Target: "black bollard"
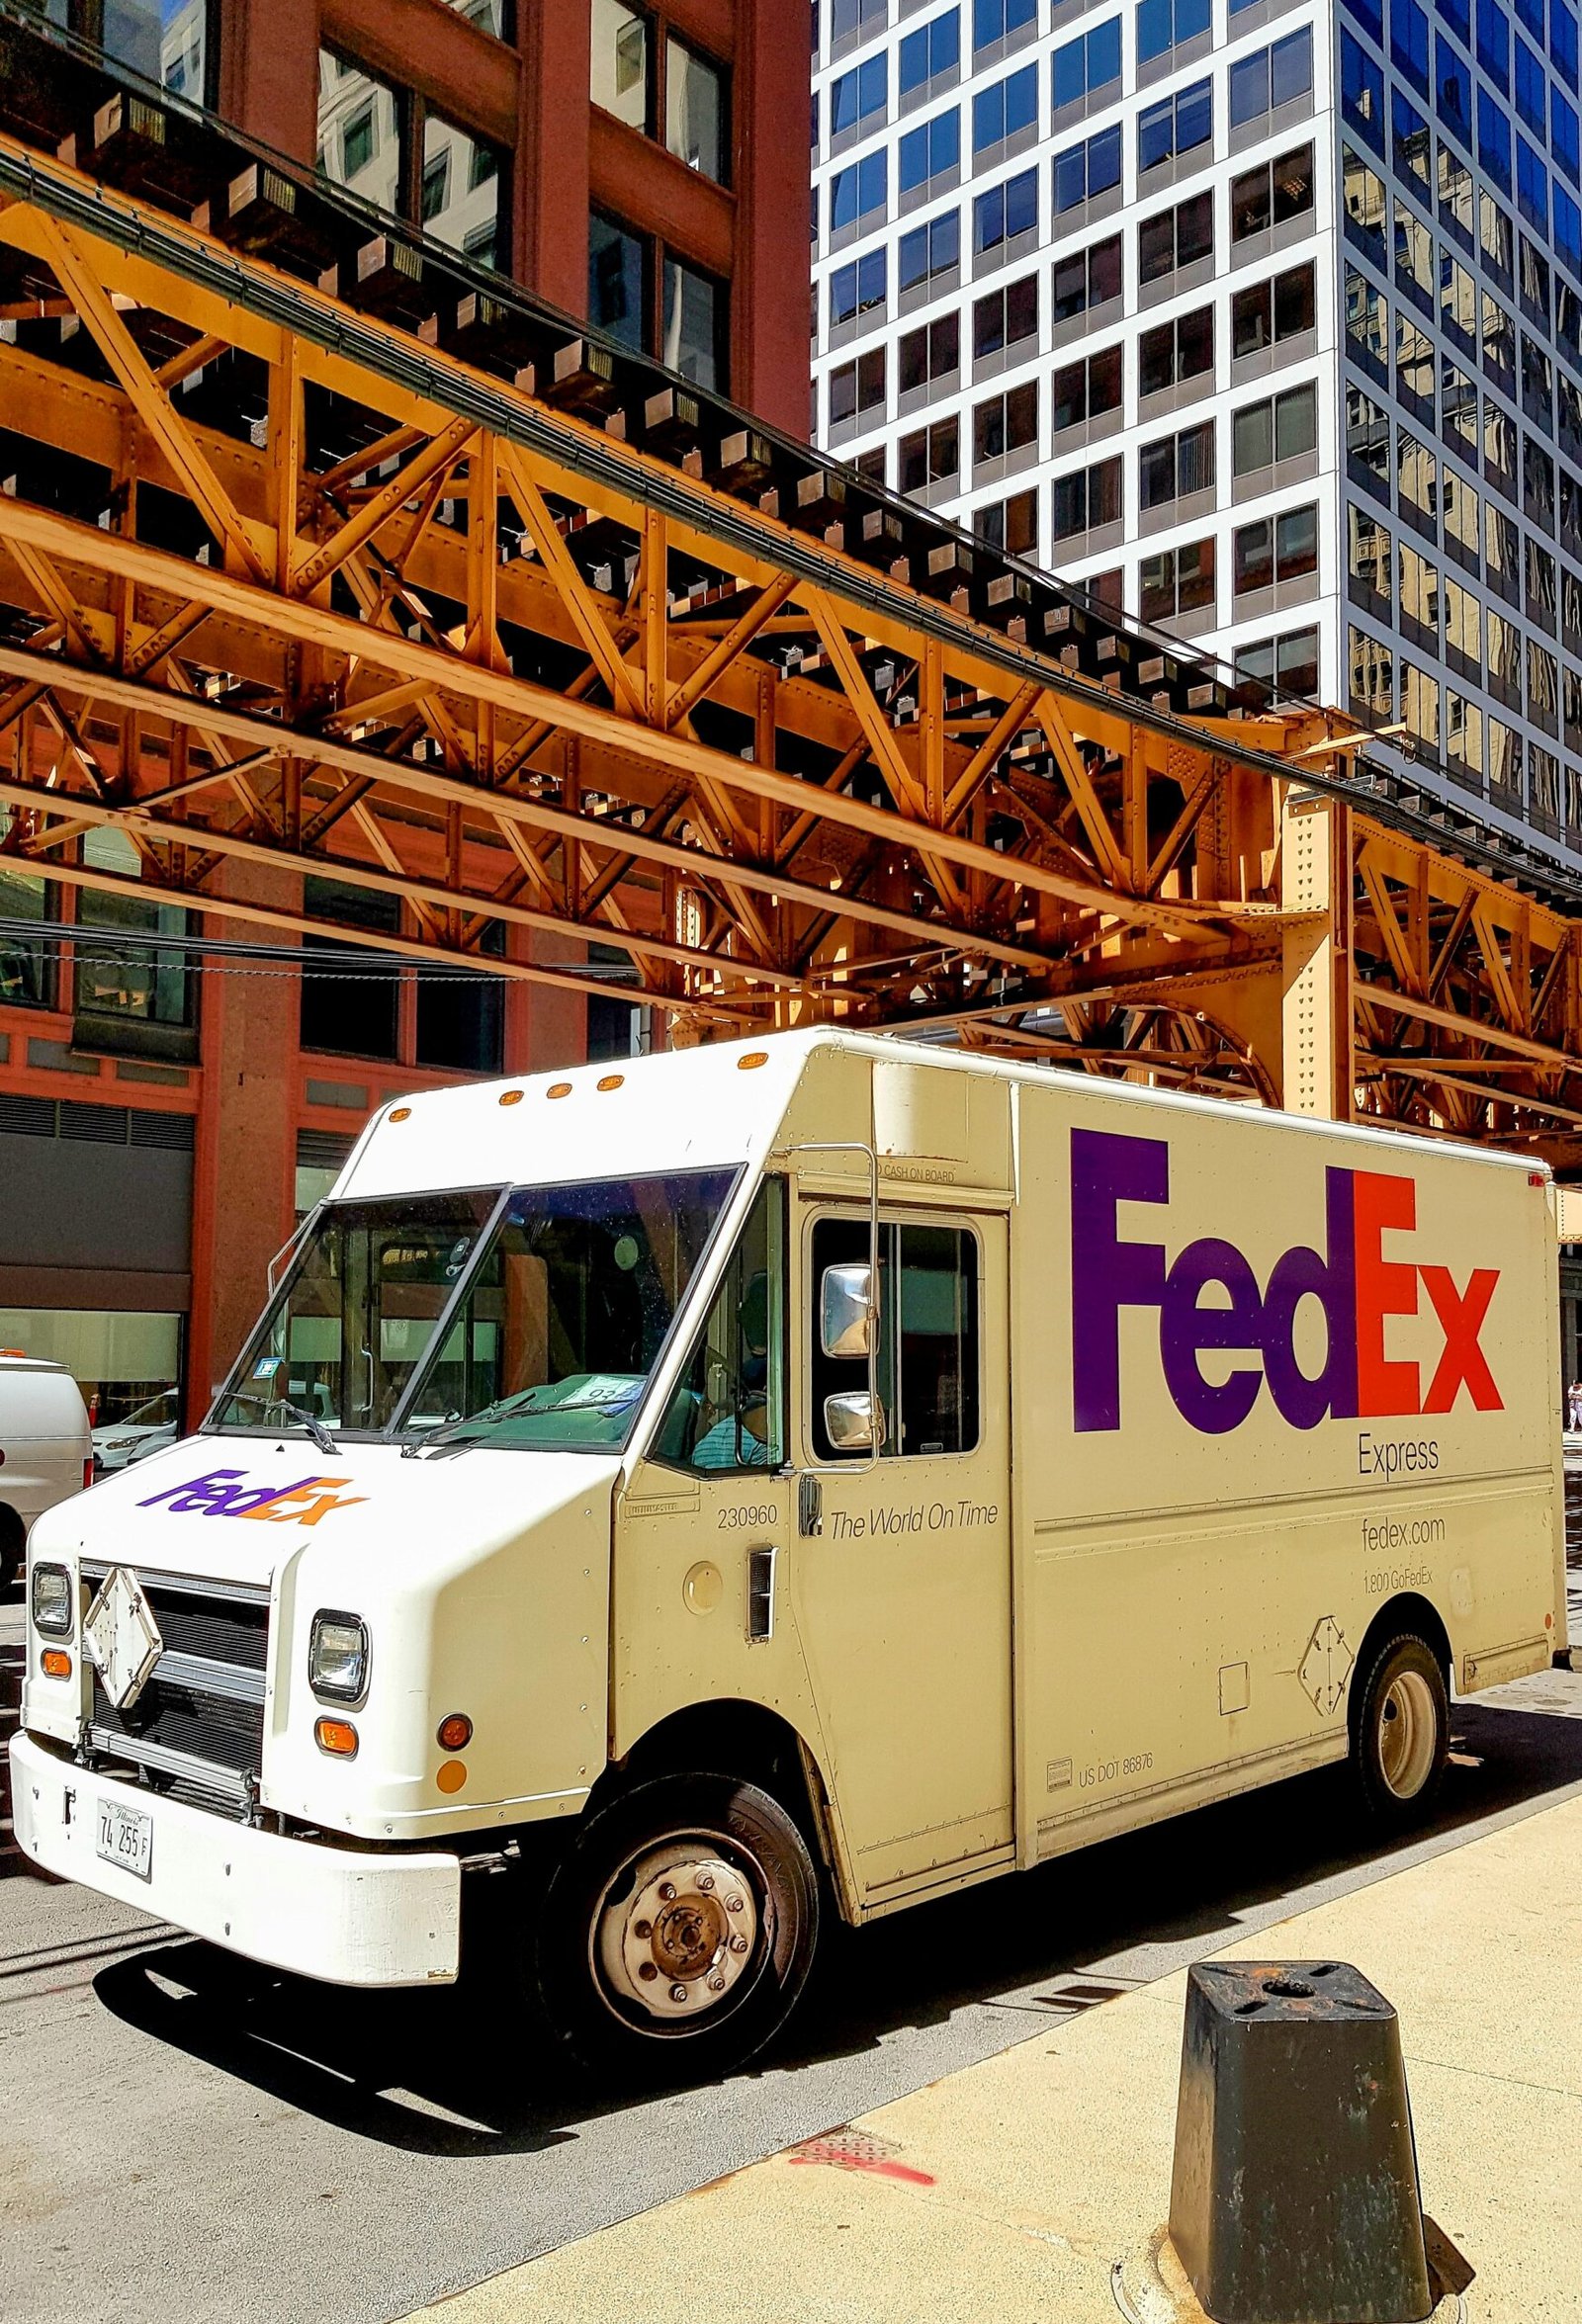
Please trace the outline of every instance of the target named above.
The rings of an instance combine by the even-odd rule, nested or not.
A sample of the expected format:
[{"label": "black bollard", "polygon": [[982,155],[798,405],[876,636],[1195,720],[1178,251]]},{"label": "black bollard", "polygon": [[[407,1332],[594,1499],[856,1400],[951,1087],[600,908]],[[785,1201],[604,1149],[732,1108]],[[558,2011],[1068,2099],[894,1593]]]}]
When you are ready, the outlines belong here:
[{"label": "black bollard", "polygon": [[1194,1965],[1188,1978],[1170,2214],[1171,2239],[1201,2305],[1216,2324],[1417,2324],[1433,2311],[1417,2169],[1398,2023],[1393,2008],[1357,1969],[1342,1963],[1240,1963]]}]

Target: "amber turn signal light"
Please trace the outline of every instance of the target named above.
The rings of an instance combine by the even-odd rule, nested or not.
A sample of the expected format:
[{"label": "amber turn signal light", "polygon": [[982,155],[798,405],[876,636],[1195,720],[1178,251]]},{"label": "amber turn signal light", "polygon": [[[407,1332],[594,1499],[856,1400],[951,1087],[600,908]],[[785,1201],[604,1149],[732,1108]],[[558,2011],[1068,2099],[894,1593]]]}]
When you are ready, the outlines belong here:
[{"label": "amber turn signal light", "polygon": [[44,1676],[54,1678],[70,1679],[73,1670],[72,1658],[68,1652],[58,1649],[45,1649],[42,1657],[42,1669]]},{"label": "amber turn signal light", "polygon": [[456,1713],[447,1716],[442,1720],[437,1730],[437,1740],[441,1748],[448,1752],[461,1751],[470,1741],[474,1732],[473,1723],[466,1714]]},{"label": "amber turn signal light", "polygon": [[460,1791],[467,1779],[467,1770],[464,1763],[459,1760],[449,1760],[442,1765],[435,1777],[437,1787],[445,1794],[453,1794]]},{"label": "amber turn signal light", "polygon": [[321,1716],[315,1723],[314,1733],[319,1749],[332,1756],[355,1757],[358,1749],[358,1736],[355,1727],[348,1721]]}]

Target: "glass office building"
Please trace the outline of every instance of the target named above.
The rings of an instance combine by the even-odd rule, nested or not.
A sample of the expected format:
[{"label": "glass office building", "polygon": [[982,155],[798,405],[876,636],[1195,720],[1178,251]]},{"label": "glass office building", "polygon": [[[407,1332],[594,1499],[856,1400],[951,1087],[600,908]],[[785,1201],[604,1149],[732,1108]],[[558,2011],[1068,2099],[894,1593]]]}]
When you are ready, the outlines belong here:
[{"label": "glass office building", "polygon": [[1425,782],[1549,854],[1582,859],[1582,173],[1578,122],[1578,16],[1565,0],[1128,0],[1084,6],[1081,0],[825,0],[813,71],[815,438],[869,473],[1234,664],[1397,728]]}]

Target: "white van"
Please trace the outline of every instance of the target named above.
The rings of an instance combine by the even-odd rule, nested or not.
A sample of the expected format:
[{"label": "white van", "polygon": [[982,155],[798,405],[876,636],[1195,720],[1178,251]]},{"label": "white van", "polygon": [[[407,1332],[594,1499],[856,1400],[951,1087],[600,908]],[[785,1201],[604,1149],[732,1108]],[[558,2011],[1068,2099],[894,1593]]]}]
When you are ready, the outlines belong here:
[{"label": "white van", "polygon": [[13,1351],[0,1352],[0,1590],[7,1590],[21,1572],[26,1537],[34,1519],[93,1481],[92,1446],[87,1413],[77,1383],[61,1365]]}]

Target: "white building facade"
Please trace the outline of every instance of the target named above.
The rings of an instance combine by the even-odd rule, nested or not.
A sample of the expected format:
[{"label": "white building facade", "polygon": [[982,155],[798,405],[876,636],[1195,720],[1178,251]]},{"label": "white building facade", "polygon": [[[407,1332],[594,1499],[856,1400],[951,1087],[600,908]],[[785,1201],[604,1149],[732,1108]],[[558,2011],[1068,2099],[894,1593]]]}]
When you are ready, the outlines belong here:
[{"label": "white building facade", "polygon": [[1398,727],[1422,786],[1545,855],[1582,863],[1582,236],[1577,16],[1560,0],[823,0],[814,56],[814,440],[866,473],[1242,670]]}]

